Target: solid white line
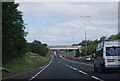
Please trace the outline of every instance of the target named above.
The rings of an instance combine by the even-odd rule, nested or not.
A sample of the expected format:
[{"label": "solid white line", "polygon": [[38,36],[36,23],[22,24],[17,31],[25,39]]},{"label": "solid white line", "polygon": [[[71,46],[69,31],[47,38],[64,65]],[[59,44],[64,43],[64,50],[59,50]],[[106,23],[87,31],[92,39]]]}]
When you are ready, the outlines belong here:
[{"label": "solid white line", "polygon": [[67,64],[66,66],[68,66]]},{"label": "solid white line", "polygon": [[84,71],[79,70],[79,72],[85,74],[86,75],[88,73],[82,72]]},{"label": "solid white line", "polygon": [[32,77],[28,80],[32,80],[37,76],[44,70],[52,63],[53,59],[53,57],[49,64],[45,66],[45,67]]},{"label": "solid white line", "polygon": [[35,78],[36,77],[32,77],[28,80],[31,80]]},{"label": "solid white line", "polygon": [[91,76],[91,77],[100,81],[105,81],[95,76]]},{"label": "solid white line", "polygon": [[40,69],[45,68],[43,67],[45,66],[38,68]]}]

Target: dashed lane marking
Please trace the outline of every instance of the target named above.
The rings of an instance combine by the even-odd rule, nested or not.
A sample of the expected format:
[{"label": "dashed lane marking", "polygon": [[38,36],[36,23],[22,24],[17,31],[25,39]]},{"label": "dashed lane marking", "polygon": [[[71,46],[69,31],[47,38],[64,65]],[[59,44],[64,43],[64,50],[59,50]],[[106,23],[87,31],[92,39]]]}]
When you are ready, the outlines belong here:
[{"label": "dashed lane marking", "polygon": [[[100,81],[105,81],[95,76],[90,76],[93,78]],[[81,73],[87,75],[87,73],[83,71],[79,70],[78,71]],[[71,68],[75,70],[76,70],[78,69],[76,68],[75,68],[66,64],[65,65],[70,67]]]},{"label": "dashed lane marking", "polygon": [[[90,76],[93,78],[100,81],[105,81],[95,76]],[[76,68],[75,68],[66,64],[65,65],[75,70],[76,70],[78,69]],[[87,75],[87,73],[83,71],[79,70],[78,71],[81,73]]]},{"label": "dashed lane marking", "polygon": [[79,71],[79,72],[86,75],[87,73],[80,70]]},{"label": "dashed lane marking", "polygon": [[78,69],[74,68],[72,69],[76,70]]},{"label": "dashed lane marking", "polygon": [[[95,76],[91,76],[92,78],[100,81],[105,81]],[[75,70],[76,70],[78,69],[76,68],[75,68],[69,65],[65,64],[67,66]],[[83,71],[79,70],[78,71],[81,73],[87,75],[87,73]],[[89,65],[90,66],[94,66],[92,64],[82,63],[81,64]],[[62,59],[72,62],[76,63],[78,62],[71,61],[64,58]]]},{"label": "dashed lane marking", "polygon": [[74,67],[70,66],[68,67],[72,68]]},{"label": "dashed lane marking", "polygon": [[[77,68],[75,68],[66,64],[65,65],[70,67],[71,68],[75,70],[77,70]],[[80,70],[79,71],[79,72],[86,75],[87,73]]]}]

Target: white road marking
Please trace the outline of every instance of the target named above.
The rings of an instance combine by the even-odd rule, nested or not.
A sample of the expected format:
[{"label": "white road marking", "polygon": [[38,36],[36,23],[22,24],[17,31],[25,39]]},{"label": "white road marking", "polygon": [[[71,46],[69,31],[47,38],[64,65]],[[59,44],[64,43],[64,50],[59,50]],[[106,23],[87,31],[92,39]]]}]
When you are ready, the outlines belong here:
[{"label": "white road marking", "polygon": [[80,70],[79,71],[79,72],[85,74],[86,76],[87,73]]},{"label": "white road marking", "polygon": [[36,77],[44,70],[52,63],[53,59],[53,57],[49,64],[45,66],[45,67],[32,77],[28,80],[32,80]]},{"label": "white road marking", "polygon": [[[90,76],[93,78],[100,81],[105,81],[95,76]],[[83,71],[79,70],[80,73],[87,75],[87,73]],[[77,69],[73,67],[66,64],[66,65],[75,70],[77,70]]]},{"label": "white road marking", "polygon": [[[90,76],[93,78],[100,81],[105,81],[95,76]],[[77,69],[73,67],[66,64],[65,65],[70,67],[71,68],[75,70],[77,70]],[[80,70],[78,71],[81,73],[87,75],[87,73]],[[94,66],[92,64],[82,63],[81,64],[89,65],[90,66]],[[73,62],[69,60],[68,60],[64,58],[62,58],[68,61]]]},{"label": "white road marking", "polygon": [[[79,71],[79,72],[85,74],[86,76],[87,73],[80,70]],[[67,65],[68,66],[73,69],[76,70],[78,69],[71,66]]]},{"label": "white road marking", "polygon": [[72,69],[76,70],[78,69],[74,68]]},{"label": "white road marking", "polygon": [[[93,78],[100,81],[105,81],[95,76],[90,76]],[[87,75],[87,73],[80,70],[78,71],[81,73]],[[80,63],[83,64],[91,66],[93,66],[95,65],[84,63]],[[66,65],[75,70],[77,70],[77,69],[73,67],[66,64]],[[73,62],[73,61],[68,60],[64,58],[62,58],[68,61]]]},{"label": "white road marking", "polygon": [[35,78],[36,77],[33,77],[28,80],[31,80]]},{"label": "white road marking", "polygon": [[100,81],[105,81],[95,76],[91,76],[91,77]]},{"label": "white road marking", "polygon": [[74,67],[70,66],[68,67],[72,68]]},{"label": "white road marking", "polygon": [[34,78],[36,77],[31,77]]},{"label": "white road marking", "polygon": [[43,67],[45,66],[38,68],[40,69],[45,68]]}]

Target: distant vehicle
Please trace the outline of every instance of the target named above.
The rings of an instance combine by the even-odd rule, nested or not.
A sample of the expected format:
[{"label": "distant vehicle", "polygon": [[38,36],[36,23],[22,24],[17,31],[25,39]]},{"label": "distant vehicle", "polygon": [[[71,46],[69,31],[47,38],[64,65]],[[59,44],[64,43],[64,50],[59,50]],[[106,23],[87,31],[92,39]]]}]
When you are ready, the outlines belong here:
[{"label": "distant vehicle", "polygon": [[95,72],[99,70],[102,71],[106,71],[108,69],[119,69],[120,71],[120,45],[119,47],[120,43],[118,40],[111,41],[113,40],[107,40],[103,39],[105,40],[101,39],[98,44],[98,48],[97,46],[94,62],[94,70]]},{"label": "distant vehicle", "polygon": [[90,57],[86,57],[86,60],[90,61],[92,59]]},{"label": "distant vehicle", "polygon": [[54,51],[54,54],[56,54],[56,51]]},{"label": "distant vehicle", "polygon": [[80,60],[82,58],[80,57],[76,57],[74,58]]},{"label": "distant vehicle", "polygon": [[60,54],[59,57],[62,57]]}]

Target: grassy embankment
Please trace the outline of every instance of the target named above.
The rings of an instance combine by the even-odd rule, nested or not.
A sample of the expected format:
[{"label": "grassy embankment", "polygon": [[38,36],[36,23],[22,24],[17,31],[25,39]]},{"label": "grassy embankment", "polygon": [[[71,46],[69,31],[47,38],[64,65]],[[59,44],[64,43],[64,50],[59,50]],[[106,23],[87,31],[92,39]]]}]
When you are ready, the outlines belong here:
[{"label": "grassy embankment", "polygon": [[76,54],[72,52],[68,52],[69,55],[73,56],[77,55]]},{"label": "grassy embankment", "polygon": [[47,56],[42,57],[44,56],[39,56],[38,54],[34,53],[26,53],[22,58],[18,58],[14,60],[15,61],[8,63],[10,64],[6,63],[8,64],[3,64],[3,68],[4,67],[11,70],[13,72],[9,73],[3,72],[2,77],[7,77],[8,76],[17,74],[23,72],[32,70],[40,67],[43,66],[43,65],[51,60],[51,55],[49,54],[47,54]]}]

